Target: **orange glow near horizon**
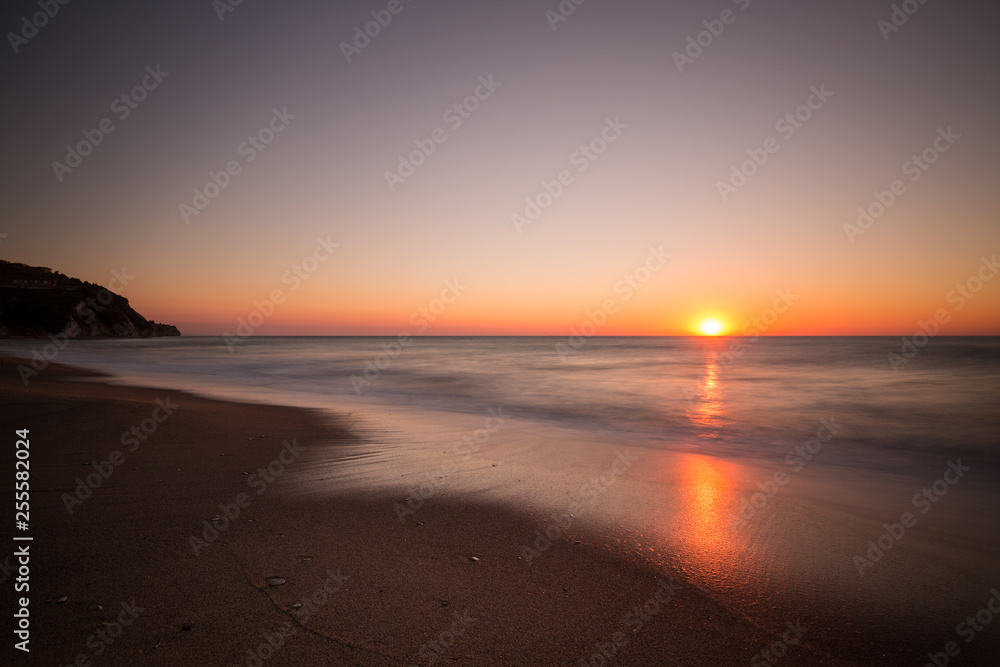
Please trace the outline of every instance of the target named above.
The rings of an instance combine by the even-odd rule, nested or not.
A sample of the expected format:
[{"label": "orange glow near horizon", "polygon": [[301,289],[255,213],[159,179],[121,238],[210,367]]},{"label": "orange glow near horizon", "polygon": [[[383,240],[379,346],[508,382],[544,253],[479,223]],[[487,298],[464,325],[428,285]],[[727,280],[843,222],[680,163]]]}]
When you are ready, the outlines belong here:
[{"label": "orange glow near horizon", "polygon": [[[593,336],[700,336],[706,340],[724,337],[858,335],[908,336],[918,329],[918,322],[931,319],[936,309],[944,307],[949,320],[940,327],[940,335],[995,335],[1000,329],[996,298],[985,291],[958,311],[943,298],[924,301],[900,298],[888,305],[863,295],[848,303],[837,303],[835,294],[802,294],[801,300],[774,319],[767,315],[773,296],[735,295],[712,313],[687,302],[706,295],[677,298],[669,292],[658,293],[650,289],[618,307],[595,332]],[[394,336],[406,330],[410,335],[535,336],[570,336],[586,322],[589,329],[588,313],[598,313],[600,301],[584,294],[557,304],[545,300],[539,292],[520,299],[497,290],[476,292],[471,288],[432,321],[418,313],[436,298],[439,286],[393,292],[378,286],[355,291],[321,283],[319,278],[299,290],[283,289],[284,300],[255,332],[264,335],[361,335]],[[264,280],[238,285],[225,284],[210,292],[194,279],[170,282],[153,278],[130,286],[122,294],[147,318],[178,325],[184,335],[219,335],[233,330],[238,318],[245,318],[276,289],[285,286]]]},{"label": "orange glow near horizon", "polygon": [[[164,45],[159,57],[186,73],[153,94],[93,156],[70,158],[89,137],[103,99],[133,84],[124,60],[108,68],[108,55],[134,50],[134,32],[104,22],[110,43],[77,53],[73,39],[52,40],[50,56],[20,58],[12,98],[24,107],[11,115],[4,164],[7,195],[0,256],[109,288],[126,283],[120,293],[142,317],[179,326],[182,335],[222,336],[253,315],[261,336],[579,336],[715,337],[728,346],[745,338],[792,336],[886,336],[911,338],[923,323],[941,322],[936,336],[1000,336],[1000,274],[995,153],[997,90],[980,84],[1000,68],[990,20],[969,21],[965,10],[993,11],[993,3],[966,3],[953,20],[969,30],[940,30],[933,42],[914,38],[855,40],[857,24],[873,21],[871,3],[841,3],[842,19],[816,29],[825,7],[760,16],[753,43],[727,39],[711,56],[735,66],[698,64],[690,77],[663,77],[661,57],[697,17],[678,3],[651,3],[566,29],[566,39],[548,40],[541,15],[526,32],[517,3],[428,3],[412,17],[419,40],[385,37],[357,69],[303,56],[303,49],[329,42],[329,26],[353,26],[360,18],[348,3],[310,3],[292,30],[277,2],[240,13],[246,36],[265,33],[276,46],[262,50],[253,38],[205,41],[200,50],[174,39],[186,13],[136,15]],[[88,69],[88,85],[77,85],[61,62],[79,57]],[[816,53],[831,54],[821,71],[833,90],[816,93]],[[594,103],[594,82],[611,82],[614,104]],[[861,63],[879,63],[900,72],[891,86]],[[418,314],[444,294],[448,301],[432,320]],[[243,140],[254,132],[273,137],[266,150]],[[218,86],[206,61],[234,75]],[[471,21],[481,28],[472,40],[461,27]],[[809,111],[809,121],[786,120]]]}]

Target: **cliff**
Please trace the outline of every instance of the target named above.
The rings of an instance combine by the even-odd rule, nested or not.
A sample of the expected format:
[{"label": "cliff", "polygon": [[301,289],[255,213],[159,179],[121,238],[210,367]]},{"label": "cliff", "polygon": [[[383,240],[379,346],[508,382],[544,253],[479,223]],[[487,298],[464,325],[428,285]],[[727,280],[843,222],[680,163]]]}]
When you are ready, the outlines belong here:
[{"label": "cliff", "polygon": [[0,260],[0,337],[57,335],[64,334],[70,337],[134,337],[179,336],[180,332],[174,326],[147,320],[131,307],[127,299],[99,285],[72,278],[44,267],[36,267]]}]

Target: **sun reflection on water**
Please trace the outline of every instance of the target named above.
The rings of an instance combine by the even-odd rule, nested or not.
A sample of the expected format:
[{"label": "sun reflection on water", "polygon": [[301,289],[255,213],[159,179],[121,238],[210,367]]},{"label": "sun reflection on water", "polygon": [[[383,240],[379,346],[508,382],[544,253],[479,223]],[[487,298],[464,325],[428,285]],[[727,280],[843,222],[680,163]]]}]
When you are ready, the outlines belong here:
[{"label": "sun reflection on water", "polygon": [[718,583],[731,571],[740,548],[731,518],[731,514],[738,488],[737,466],[722,460],[698,454],[683,454],[679,460],[680,483],[679,514],[681,551],[690,570],[698,572],[699,576]]},{"label": "sun reflection on water", "polygon": [[704,373],[697,386],[695,394],[691,398],[692,403],[688,412],[688,418],[698,429],[698,437],[716,439],[723,436],[722,430],[732,422],[727,416],[723,386],[720,378],[718,358],[714,343],[718,342],[710,339],[710,348],[706,350]]},{"label": "sun reflection on water", "polygon": [[[686,452],[679,458],[679,517],[681,550],[688,567],[697,571],[700,577],[719,583],[731,572],[742,549],[732,516],[740,486],[741,466],[712,456]],[[697,439],[709,438],[716,440],[725,437],[725,431],[732,422],[728,415],[724,385],[720,372],[717,341],[706,342],[704,372],[699,381],[693,402],[688,411],[688,418],[697,428]],[[692,445],[698,448],[697,440]]]}]

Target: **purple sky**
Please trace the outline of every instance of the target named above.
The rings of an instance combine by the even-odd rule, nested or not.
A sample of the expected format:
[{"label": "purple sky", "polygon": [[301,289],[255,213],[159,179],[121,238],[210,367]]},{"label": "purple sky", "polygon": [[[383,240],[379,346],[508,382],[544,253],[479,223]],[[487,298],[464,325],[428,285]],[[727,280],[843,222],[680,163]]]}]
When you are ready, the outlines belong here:
[{"label": "purple sky", "polygon": [[[558,22],[559,2],[245,2],[220,15],[221,2],[65,4],[43,22],[37,2],[10,2],[3,8],[4,152],[0,255],[103,284],[124,265],[137,277],[122,292],[144,316],[177,324],[186,333],[222,334],[279,289],[283,298],[260,333],[395,333],[457,278],[466,287],[426,333],[563,333],[611,297],[618,307],[600,333],[686,334],[704,316],[719,317],[733,331],[774,302],[776,290],[791,289],[800,298],[772,329],[776,333],[908,333],[943,306],[951,315],[946,333],[1000,333],[1000,281],[986,279],[961,307],[948,297],[1000,249],[996,155],[1000,155],[1000,41],[995,38],[1000,11],[992,3],[928,0],[896,27],[890,2],[617,2],[589,0]],[[374,16],[387,22],[362,48],[345,48]],[[101,139],[77,165],[66,149],[91,140]],[[650,247],[671,257],[649,272]],[[626,300],[621,279],[644,277]],[[875,215],[858,223],[860,206]]]}]

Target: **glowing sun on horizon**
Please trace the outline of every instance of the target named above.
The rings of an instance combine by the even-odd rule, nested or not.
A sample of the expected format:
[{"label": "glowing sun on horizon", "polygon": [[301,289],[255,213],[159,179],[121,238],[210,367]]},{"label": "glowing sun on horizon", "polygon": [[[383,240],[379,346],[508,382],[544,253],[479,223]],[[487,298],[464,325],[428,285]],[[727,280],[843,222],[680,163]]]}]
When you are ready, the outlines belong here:
[{"label": "glowing sun on horizon", "polygon": [[721,321],[711,318],[703,320],[699,323],[698,328],[702,335],[711,336],[716,336],[722,333],[724,326]]}]

